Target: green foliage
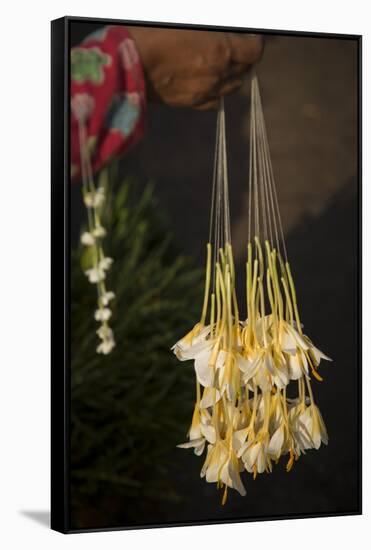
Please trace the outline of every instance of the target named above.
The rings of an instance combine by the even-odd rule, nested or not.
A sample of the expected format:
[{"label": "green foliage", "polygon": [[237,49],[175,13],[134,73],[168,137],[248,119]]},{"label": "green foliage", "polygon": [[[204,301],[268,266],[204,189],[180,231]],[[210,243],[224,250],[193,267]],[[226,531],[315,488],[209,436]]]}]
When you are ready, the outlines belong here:
[{"label": "green foliage", "polygon": [[83,272],[84,252],[80,246],[72,252],[71,297],[71,494],[75,518],[88,502],[98,502],[113,496],[117,499],[138,499],[177,498],[176,490],[170,486],[167,474],[171,455],[176,444],[184,440],[191,416],[194,396],[194,375],[190,364],[179,364],[169,348],[194,325],[199,315],[202,289],[202,276],[200,270],[194,268],[190,260],[177,254],[157,207],[152,186],[148,186],[139,198],[135,185],[126,180],[108,199],[104,223],[107,230],[104,246],[106,254],[115,259],[108,278],[108,285],[116,294],[111,325],[115,333],[116,346],[110,355],[104,356],[96,354],[98,339],[96,335],[97,324],[93,318],[96,305],[95,287],[88,282]]}]

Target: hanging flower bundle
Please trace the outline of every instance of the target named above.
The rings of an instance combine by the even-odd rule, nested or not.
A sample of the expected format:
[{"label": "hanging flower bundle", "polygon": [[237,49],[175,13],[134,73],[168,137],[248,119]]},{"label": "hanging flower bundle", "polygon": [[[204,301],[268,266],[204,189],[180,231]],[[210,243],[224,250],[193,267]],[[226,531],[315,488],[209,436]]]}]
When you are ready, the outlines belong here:
[{"label": "hanging flower bundle", "polygon": [[[224,106],[222,101],[218,114],[209,242],[208,241],[204,299],[200,321],[172,349],[180,361],[193,360],[196,376],[196,401],[187,442],[178,446],[184,448],[193,448],[196,455],[201,455],[206,448],[206,456],[201,471],[201,477],[223,489],[222,504],[226,503],[228,488],[233,488],[242,495],[246,493],[240,474],[245,470],[255,477],[259,474],[269,473],[282,456],[286,455],[286,470],[290,471],[297,459],[309,449],[317,449],[328,440],[325,424],[313,396],[312,379],[322,380],[318,370],[321,360],[329,360],[303,332],[297,300],[295,286],[287,256],[257,78],[253,76],[251,87],[249,209],[246,272],[246,300],[247,320],[241,320],[237,300],[230,224]],[[297,397],[291,399],[286,395],[289,382],[297,384]]]},{"label": "hanging flower bundle", "polygon": [[71,106],[79,125],[79,141],[83,200],[87,211],[88,229],[81,234],[81,243],[90,250],[88,255],[91,265],[85,272],[89,282],[97,287],[97,308],[94,314],[95,319],[100,325],[96,332],[100,342],[96,349],[97,353],[106,355],[110,353],[115,345],[113,332],[108,323],[112,313],[109,307],[111,301],[116,296],[113,292],[107,289],[106,282],[107,274],[114,260],[104,254],[103,239],[106,235],[106,231],[101,222],[101,216],[106,197],[106,189],[102,186],[96,186],[93,175],[89,143],[87,138],[86,123],[91,111],[90,98],[85,94],[76,94]]}]

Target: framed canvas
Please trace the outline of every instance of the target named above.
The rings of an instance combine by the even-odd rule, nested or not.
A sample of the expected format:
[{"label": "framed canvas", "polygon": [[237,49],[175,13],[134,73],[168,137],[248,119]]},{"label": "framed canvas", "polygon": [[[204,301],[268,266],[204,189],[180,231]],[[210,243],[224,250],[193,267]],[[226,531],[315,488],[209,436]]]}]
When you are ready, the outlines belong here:
[{"label": "framed canvas", "polygon": [[361,93],[361,36],[66,17],[52,21],[52,371],[51,528],[66,533],[76,532],[361,514]]}]

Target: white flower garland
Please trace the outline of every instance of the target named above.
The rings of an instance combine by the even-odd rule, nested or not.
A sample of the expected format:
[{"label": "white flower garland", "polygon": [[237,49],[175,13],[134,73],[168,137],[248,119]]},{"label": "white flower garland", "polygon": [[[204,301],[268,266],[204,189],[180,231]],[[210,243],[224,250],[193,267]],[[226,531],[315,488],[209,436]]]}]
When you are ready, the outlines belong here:
[{"label": "white flower garland", "polygon": [[72,103],[72,108],[79,125],[79,137],[82,183],[83,200],[87,210],[88,230],[81,234],[81,243],[89,249],[92,266],[84,272],[90,283],[96,285],[97,293],[97,308],[94,314],[95,320],[99,322],[100,326],[96,332],[100,341],[96,349],[97,353],[108,355],[115,346],[114,334],[108,322],[112,314],[109,304],[115,297],[115,293],[107,289],[106,282],[107,274],[113,263],[113,259],[105,255],[102,242],[106,234],[106,230],[101,223],[101,213],[105,203],[106,195],[104,187],[95,185],[92,168],[86,128],[86,122],[92,110],[92,98],[86,94],[81,94],[74,97]]}]

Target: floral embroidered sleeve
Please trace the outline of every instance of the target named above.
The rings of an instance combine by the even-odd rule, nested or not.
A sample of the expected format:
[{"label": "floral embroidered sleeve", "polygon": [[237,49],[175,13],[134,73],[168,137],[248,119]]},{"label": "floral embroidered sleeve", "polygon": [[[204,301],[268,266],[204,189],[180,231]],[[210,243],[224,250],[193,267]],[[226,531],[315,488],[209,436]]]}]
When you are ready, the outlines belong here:
[{"label": "floral embroidered sleeve", "polygon": [[107,26],[90,35],[78,46],[71,49],[71,177],[75,182],[81,179],[81,163],[80,152],[83,148],[81,140],[84,140],[83,146],[87,146],[91,160],[92,168],[95,173],[112,159],[123,154],[142,137],[144,132],[146,103],[145,98],[145,85],[144,76],[135,44],[126,28],[121,26]]}]

